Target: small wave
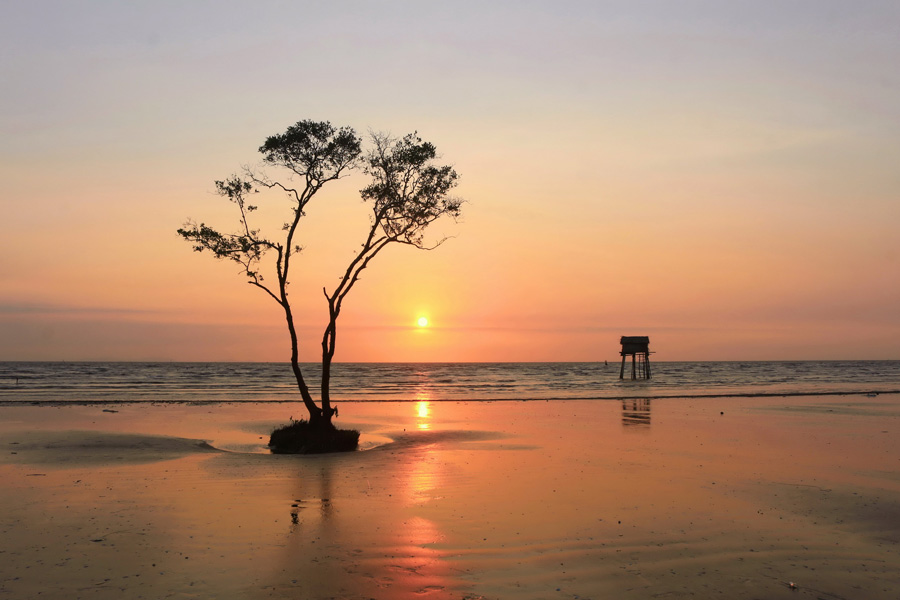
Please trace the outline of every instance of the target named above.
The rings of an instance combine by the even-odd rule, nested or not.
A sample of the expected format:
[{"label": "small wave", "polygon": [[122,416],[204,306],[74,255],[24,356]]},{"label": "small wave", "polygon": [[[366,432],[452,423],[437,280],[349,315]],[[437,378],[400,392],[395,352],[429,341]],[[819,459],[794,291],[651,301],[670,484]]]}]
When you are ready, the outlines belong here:
[{"label": "small wave", "polygon": [[170,459],[198,452],[222,452],[205,441],[173,437],[90,431],[43,431],[16,433],[17,438],[8,443],[15,443],[16,454],[3,457],[9,462],[57,466],[61,467],[109,463],[144,463]]}]

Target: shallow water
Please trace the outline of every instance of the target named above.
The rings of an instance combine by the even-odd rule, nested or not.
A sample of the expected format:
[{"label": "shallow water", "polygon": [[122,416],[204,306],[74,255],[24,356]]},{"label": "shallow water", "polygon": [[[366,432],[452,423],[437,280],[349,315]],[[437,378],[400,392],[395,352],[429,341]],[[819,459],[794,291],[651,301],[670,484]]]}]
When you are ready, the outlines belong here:
[{"label": "shallow water", "polygon": [[[331,389],[336,402],[379,401],[453,401],[645,398],[738,395],[868,394],[900,391],[900,361],[806,361],[798,362],[653,362],[651,380],[619,380],[620,364],[588,363],[365,363],[335,365]],[[233,402],[296,401],[297,391],[289,365],[278,363],[54,363],[0,362],[0,402]],[[303,365],[312,389],[318,389],[319,365]]]}]

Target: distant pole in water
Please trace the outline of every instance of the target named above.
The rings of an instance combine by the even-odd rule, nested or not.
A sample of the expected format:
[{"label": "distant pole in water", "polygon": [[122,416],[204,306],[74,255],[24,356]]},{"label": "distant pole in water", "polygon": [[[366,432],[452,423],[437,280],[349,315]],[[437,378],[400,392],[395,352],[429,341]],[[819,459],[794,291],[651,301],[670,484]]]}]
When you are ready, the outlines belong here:
[{"label": "distant pole in water", "polygon": [[631,379],[651,379],[651,374],[649,356],[649,337],[645,336],[622,336],[620,340],[622,348],[621,352],[622,360],[620,372],[620,379],[624,379],[625,364],[627,356],[632,356],[632,370]]}]

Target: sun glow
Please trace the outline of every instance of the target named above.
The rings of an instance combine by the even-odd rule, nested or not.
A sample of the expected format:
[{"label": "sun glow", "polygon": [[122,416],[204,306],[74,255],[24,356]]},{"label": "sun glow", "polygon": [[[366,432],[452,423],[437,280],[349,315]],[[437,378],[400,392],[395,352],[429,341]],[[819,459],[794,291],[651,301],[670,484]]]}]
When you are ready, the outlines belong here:
[{"label": "sun glow", "polygon": [[426,317],[422,316],[417,319],[417,325],[420,327],[427,327],[429,323],[428,319]]}]

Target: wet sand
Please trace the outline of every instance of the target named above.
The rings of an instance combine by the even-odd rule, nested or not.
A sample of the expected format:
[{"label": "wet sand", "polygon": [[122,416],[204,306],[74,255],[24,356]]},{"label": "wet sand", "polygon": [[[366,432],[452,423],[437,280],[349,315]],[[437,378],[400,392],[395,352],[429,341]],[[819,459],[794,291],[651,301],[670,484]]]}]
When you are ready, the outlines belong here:
[{"label": "wet sand", "polygon": [[302,407],[284,404],[199,406],[153,405],[101,406],[2,406],[0,419],[0,598],[452,598],[485,599],[716,598],[898,598],[900,587],[900,396],[537,402],[342,404],[339,425],[363,430],[364,452],[314,457],[268,455],[263,447],[270,429]]}]

